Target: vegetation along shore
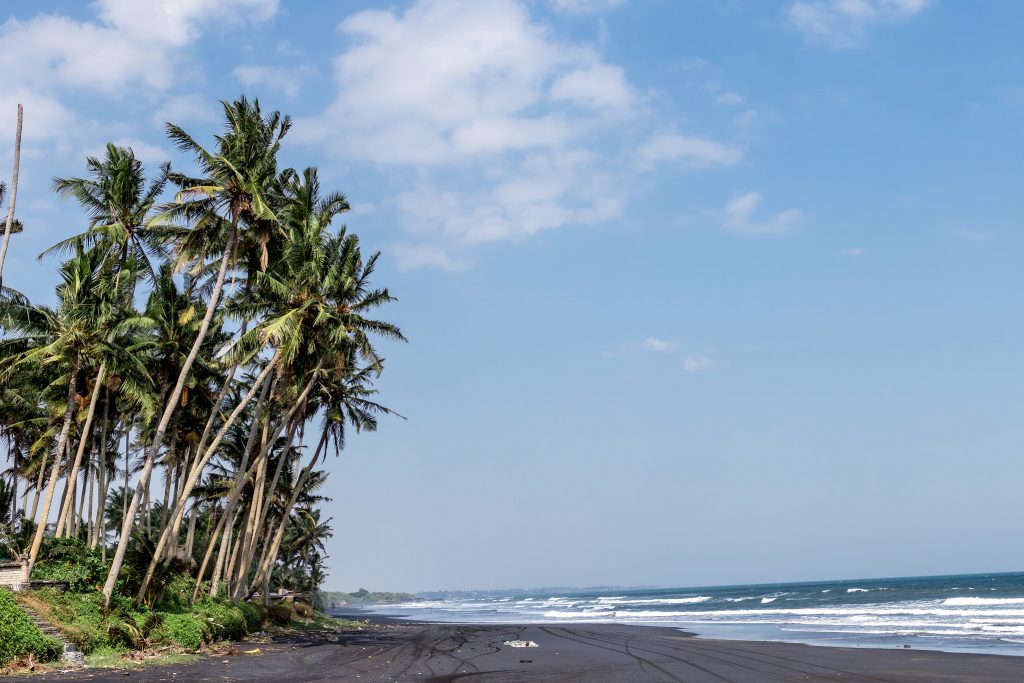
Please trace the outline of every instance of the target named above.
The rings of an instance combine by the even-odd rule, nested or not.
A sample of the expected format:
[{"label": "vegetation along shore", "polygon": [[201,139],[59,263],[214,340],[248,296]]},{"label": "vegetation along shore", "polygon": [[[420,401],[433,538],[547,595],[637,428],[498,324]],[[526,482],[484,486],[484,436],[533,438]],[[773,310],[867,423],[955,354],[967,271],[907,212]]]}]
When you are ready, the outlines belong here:
[{"label": "vegetation along shore", "polygon": [[[318,508],[325,499],[324,460],[343,451],[349,431],[372,431],[390,410],[377,401],[375,383],[385,364],[376,346],[380,340],[405,341],[400,328],[377,314],[394,297],[372,280],[378,255],[362,253],[359,237],[339,222],[349,205],[342,193],[321,188],[316,167],[283,168],[277,157],[292,120],[245,97],[223,104],[224,128],[208,142],[169,122],[165,133],[191,165],[146,168],[130,148],[109,144],[100,156],[86,158],[82,176],[53,179],[54,196],[81,206],[81,225],[40,255],[57,263],[55,298],[49,305],[31,301],[11,281],[0,284],[0,439],[10,463],[0,486],[0,619],[0,666],[15,667],[59,659],[65,651],[108,657],[140,650],[195,651],[221,639],[239,639],[273,626],[332,627],[313,610],[323,605],[324,543],[333,530]],[[22,114],[19,110],[14,176],[8,192],[0,266],[8,249],[19,258],[18,233],[33,230],[15,217]]]}]

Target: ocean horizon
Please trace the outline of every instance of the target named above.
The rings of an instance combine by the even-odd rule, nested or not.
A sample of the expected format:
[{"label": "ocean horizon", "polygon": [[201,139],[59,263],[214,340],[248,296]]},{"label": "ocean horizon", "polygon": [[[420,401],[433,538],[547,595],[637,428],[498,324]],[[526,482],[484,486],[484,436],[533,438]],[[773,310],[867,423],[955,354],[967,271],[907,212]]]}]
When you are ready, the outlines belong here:
[{"label": "ocean horizon", "polygon": [[746,640],[762,640],[848,647],[912,648],[959,652],[1024,655],[1024,572],[993,573],[668,588],[518,589],[487,591],[430,592],[433,598],[369,607],[375,613],[405,619],[451,623],[499,624],[506,623],[615,623],[671,627],[706,637]]}]

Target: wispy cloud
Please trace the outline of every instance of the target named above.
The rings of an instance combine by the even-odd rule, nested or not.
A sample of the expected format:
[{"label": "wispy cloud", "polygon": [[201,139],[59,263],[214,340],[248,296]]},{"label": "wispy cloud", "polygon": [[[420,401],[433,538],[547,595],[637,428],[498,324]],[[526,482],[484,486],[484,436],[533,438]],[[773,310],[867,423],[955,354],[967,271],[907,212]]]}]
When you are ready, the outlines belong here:
[{"label": "wispy cloud", "polygon": [[743,152],[738,149],[707,138],[681,134],[676,131],[655,133],[637,152],[638,159],[644,163],[681,162],[696,168],[707,168],[715,166],[728,166],[738,163],[743,157]]},{"label": "wispy cloud", "polygon": [[690,355],[685,358],[682,365],[684,372],[688,374],[694,374],[710,370],[716,366],[716,362],[712,359],[706,356],[700,355]]},{"label": "wispy cloud", "polygon": [[756,211],[762,200],[761,195],[755,191],[734,197],[728,202],[723,212],[722,227],[725,231],[745,236],[779,235],[789,233],[801,222],[803,215],[801,210],[794,208],[787,209],[761,218],[756,217]]},{"label": "wispy cloud", "polygon": [[673,351],[677,348],[677,344],[672,341],[664,340],[653,337],[648,337],[642,344],[643,348],[650,351],[659,352],[668,352]]},{"label": "wispy cloud", "polygon": [[454,257],[439,247],[429,244],[418,244],[400,243],[392,245],[389,251],[394,255],[401,270],[408,270],[422,268],[433,268],[450,271],[463,270],[469,266],[468,262]]},{"label": "wispy cloud", "polygon": [[789,22],[802,33],[807,41],[836,50],[850,49],[862,45],[869,29],[875,26],[893,24],[907,20],[919,14],[930,4],[932,0],[800,0],[791,4],[786,11]]},{"label": "wispy cloud", "polygon": [[292,68],[269,66],[240,66],[235,68],[234,74],[244,86],[251,88],[255,86],[278,91],[289,97],[295,97],[299,92],[307,79],[313,75],[314,70],[307,66]]},{"label": "wispy cloud", "polygon": [[550,5],[554,10],[572,14],[592,14],[610,10],[626,4],[627,0],[550,0]]},{"label": "wispy cloud", "polygon": [[839,253],[844,256],[856,258],[861,257],[867,254],[866,248],[858,247],[849,247],[847,248],[841,249]]}]

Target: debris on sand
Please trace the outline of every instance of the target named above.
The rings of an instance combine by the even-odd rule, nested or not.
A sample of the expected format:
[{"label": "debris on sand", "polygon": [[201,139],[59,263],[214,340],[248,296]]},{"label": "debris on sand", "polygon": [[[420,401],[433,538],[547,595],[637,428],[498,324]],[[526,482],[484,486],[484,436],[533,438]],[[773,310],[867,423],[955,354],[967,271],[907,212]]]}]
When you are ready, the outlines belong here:
[{"label": "debris on sand", "polygon": [[510,647],[517,648],[521,648],[540,647],[537,643],[533,641],[517,640],[506,640],[503,644]]}]

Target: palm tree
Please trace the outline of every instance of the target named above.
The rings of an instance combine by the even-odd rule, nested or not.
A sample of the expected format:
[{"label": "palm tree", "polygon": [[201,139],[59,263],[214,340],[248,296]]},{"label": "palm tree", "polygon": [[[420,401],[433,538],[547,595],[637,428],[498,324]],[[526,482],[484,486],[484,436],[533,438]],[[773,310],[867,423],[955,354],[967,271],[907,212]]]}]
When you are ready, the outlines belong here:
[{"label": "palm tree", "polygon": [[86,230],[63,240],[46,250],[40,257],[72,250],[80,243],[88,247],[98,246],[116,262],[115,269],[121,270],[129,256],[144,264],[151,277],[155,272],[149,256],[162,253],[167,239],[173,232],[171,228],[154,223],[151,214],[167,183],[170,170],[169,162],[161,165],[157,176],[147,184],[143,166],[130,148],[119,147],[111,143],[107,145],[105,158],[87,157],[86,164],[90,178],[55,178],[52,183],[54,191],[61,197],[75,199],[90,218]]},{"label": "palm tree", "polygon": [[246,226],[277,221],[268,204],[268,189],[272,188],[277,176],[277,155],[282,138],[290,128],[290,119],[276,112],[264,117],[257,102],[243,99],[223,104],[227,122],[226,132],[216,137],[216,152],[208,151],[179,126],[167,124],[168,135],[180,150],[194,154],[204,177],[194,179],[175,173],[171,178],[180,188],[177,205],[168,212],[169,216],[183,217],[195,221],[194,229],[183,240],[180,257],[186,260],[195,255],[203,262],[212,247],[209,241],[210,233],[218,236],[227,224],[226,240],[216,246],[220,253],[220,266],[205,314],[192,347],[181,368],[176,382],[166,401],[157,429],[147,450],[143,469],[125,520],[104,589],[105,600],[109,604],[130,536],[130,524],[148,484],[156,454],[159,450],[188,378],[216,311],[228,269],[235,257],[240,231]]},{"label": "palm tree", "polygon": [[97,338],[96,322],[102,318],[96,295],[99,253],[95,251],[84,252],[80,247],[75,256],[60,267],[62,282],[57,288],[58,304],[56,308],[7,303],[3,308],[3,324],[6,329],[22,335],[4,340],[4,344],[22,346],[26,348],[8,360],[0,370],[0,380],[7,378],[23,366],[37,364],[57,366],[60,373],[58,384],[66,387],[66,400],[61,430],[55,441],[49,480],[29,558],[29,568],[34,564],[45,530],[55,487],[75,412],[83,357],[89,350],[102,342]]}]

